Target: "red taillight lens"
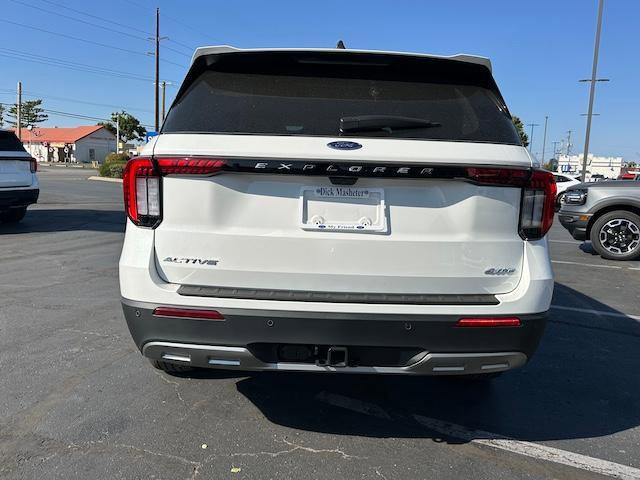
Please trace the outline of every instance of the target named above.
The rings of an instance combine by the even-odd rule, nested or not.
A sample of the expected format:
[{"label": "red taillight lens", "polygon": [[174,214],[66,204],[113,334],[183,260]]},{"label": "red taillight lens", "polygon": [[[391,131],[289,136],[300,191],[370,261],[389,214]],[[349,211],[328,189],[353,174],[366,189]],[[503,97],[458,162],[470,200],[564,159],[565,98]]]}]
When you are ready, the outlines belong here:
[{"label": "red taillight lens", "polygon": [[493,168],[482,167],[466,167],[466,178],[476,183],[487,185],[495,185],[521,187],[526,186],[531,174],[531,170],[525,169]]},{"label": "red taillight lens", "polygon": [[198,157],[163,157],[154,159],[158,170],[154,168],[152,159],[147,157],[139,157],[131,160],[126,165],[123,176],[124,203],[128,216],[136,225],[154,228],[158,226],[162,219],[161,202],[161,195],[162,187],[161,176],[172,175],[211,175],[220,171],[225,164],[224,160]]},{"label": "red taillight lens", "polygon": [[523,189],[520,210],[520,223],[519,232],[521,237],[526,240],[536,240],[544,237],[551,227],[553,222],[555,211],[555,203],[557,188],[553,174],[550,172],[539,170],[533,170],[527,186]]},{"label": "red taillight lens", "polygon": [[123,187],[125,208],[131,221],[137,225],[151,227],[156,226],[160,220],[160,178],[155,174],[152,162],[150,158],[134,158],[126,164],[123,174]]},{"label": "red taillight lens", "polygon": [[456,326],[461,327],[502,327],[506,326],[515,327],[522,325],[520,319],[516,317],[484,317],[482,318],[462,318],[457,321]]},{"label": "red taillight lens", "polygon": [[216,320],[224,320],[224,316],[216,310],[195,309],[187,308],[165,307],[157,307],[153,312],[153,316],[166,317],[191,318],[197,319]]},{"label": "red taillight lens", "polygon": [[224,160],[207,158],[189,157],[180,158],[174,157],[159,157],[157,163],[162,175],[210,175],[219,172],[225,164]]}]

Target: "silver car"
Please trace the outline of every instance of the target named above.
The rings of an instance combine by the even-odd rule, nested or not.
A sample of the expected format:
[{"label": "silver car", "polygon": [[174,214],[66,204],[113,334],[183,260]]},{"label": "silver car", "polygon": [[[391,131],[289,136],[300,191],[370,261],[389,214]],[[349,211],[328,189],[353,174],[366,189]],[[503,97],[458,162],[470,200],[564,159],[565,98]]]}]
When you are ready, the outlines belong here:
[{"label": "silver car", "polygon": [[615,260],[630,260],[640,257],[640,184],[636,181],[605,181],[594,183],[583,183],[567,189],[562,200],[562,207],[559,213],[559,219],[561,223],[571,234],[576,240],[590,240],[595,251],[604,258]]}]

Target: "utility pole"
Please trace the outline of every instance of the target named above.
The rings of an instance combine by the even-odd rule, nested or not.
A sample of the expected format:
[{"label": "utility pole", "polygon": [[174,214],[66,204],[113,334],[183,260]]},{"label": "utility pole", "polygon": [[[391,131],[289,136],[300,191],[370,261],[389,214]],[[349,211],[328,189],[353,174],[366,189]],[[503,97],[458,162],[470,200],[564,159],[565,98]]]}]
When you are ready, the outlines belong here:
[{"label": "utility pole", "polygon": [[546,144],[547,128],[548,120],[549,116],[545,116],[544,131],[543,137],[543,141],[542,156],[541,162],[544,166],[545,152]]},{"label": "utility pole", "polygon": [[[599,0],[598,5],[598,14],[592,68],[592,73],[590,81],[590,86],[589,103],[587,117],[587,121],[585,137],[581,177],[581,181],[585,182],[589,146],[593,106],[595,94],[595,87],[597,80],[597,69],[602,23],[602,19],[604,0]],[[608,81],[605,79],[601,79],[601,81]]]},{"label": "utility pole", "polygon": [[526,125],[531,127],[529,142],[529,151],[532,152],[533,136],[533,131],[535,126],[539,126],[539,124],[531,123]]},{"label": "utility pole", "polygon": [[159,21],[159,8],[156,8],[156,20],[155,43],[155,81],[154,85],[155,93],[155,132],[159,131],[159,53],[160,44]]},{"label": "utility pole", "polygon": [[566,151],[566,155],[569,156],[571,147],[571,136],[572,130],[568,130],[567,133],[567,140]]},{"label": "utility pole", "polygon": [[165,116],[165,109],[166,89],[166,81],[162,81],[161,85],[162,89],[162,113],[161,117],[163,123],[164,122]]},{"label": "utility pole", "polygon": [[557,159],[556,157],[558,152],[557,145],[561,143],[560,141],[553,141],[553,157]]},{"label": "utility pole", "polygon": [[119,149],[120,137],[120,131],[119,116],[119,112],[116,112],[116,154],[120,153]]},{"label": "utility pole", "polygon": [[21,134],[22,126],[22,85],[21,81],[18,81],[17,88],[17,113],[16,117],[17,121],[17,126],[16,124],[18,135],[18,139],[21,140],[22,138]]}]

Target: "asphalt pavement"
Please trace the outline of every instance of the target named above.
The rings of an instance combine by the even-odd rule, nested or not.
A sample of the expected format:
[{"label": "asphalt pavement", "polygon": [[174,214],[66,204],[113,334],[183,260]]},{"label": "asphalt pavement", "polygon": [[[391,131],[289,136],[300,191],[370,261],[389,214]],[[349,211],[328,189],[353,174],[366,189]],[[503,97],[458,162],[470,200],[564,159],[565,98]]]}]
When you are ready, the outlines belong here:
[{"label": "asphalt pavement", "polygon": [[49,167],[40,171],[41,197],[19,226],[0,226],[0,478],[5,479],[228,479],[533,479],[640,478],[640,262],[612,262],[593,254],[588,243],[575,242],[557,222],[550,233],[552,257],[557,282],[547,330],[536,356],[523,368],[506,374],[487,385],[438,378],[292,374],[237,374],[206,370],[190,377],[169,376],[156,370],[138,353],[130,337],[120,309],[117,266],[125,225],[120,184],[87,180],[93,171]]}]

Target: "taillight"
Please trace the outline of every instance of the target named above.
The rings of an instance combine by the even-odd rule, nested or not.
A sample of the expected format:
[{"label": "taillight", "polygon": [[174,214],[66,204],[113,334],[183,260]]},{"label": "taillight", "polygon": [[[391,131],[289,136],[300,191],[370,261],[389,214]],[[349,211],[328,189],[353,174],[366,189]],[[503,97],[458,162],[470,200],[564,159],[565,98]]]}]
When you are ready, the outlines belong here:
[{"label": "taillight", "polygon": [[457,321],[456,326],[461,327],[516,327],[521,325],[520,319],[516,317],[481,317],[479,318],[462,318]]},{"label": "taillight", "polygon": [[540,170],[533,170],[527,186],[523,189],[520,210],[520,220],[519,233],[522,238],[526,240],[536,240],[544,237],[551,227],[554,218],[557,187],[552,173]]},{"label": "taillight", "polygon": [[493,167],[466,167],[466,178],[476,183],[484,185],[498,185],[503,186],[526,187],[532,172],[528,169],[492,168]]},{"label": "taillight", "polygon": [[154,228],[158,226],[162,219],[162,200],[161,196],[162,190],[162,184],[161,177],[168,175],[209,175],[219,172],[224,165],[224,160],[196,157],[163,157],[155,159],[156,168],[151,158],[145,157],[139,157],[131,160],[127,163],[123,175],[123,187],[125,208],[130,219],[136,225]]},{"label": "taillight", "polygon": [[216,310],[198,309],[171,307],[156,307],[153,312],[153,316],[164,317],[168,317],[189,318],[211,320],[224,320],[224,316]]},{"label": "taillight", "polygon": [[37,160],[33,158],[31,158],[30,161],[30,169],[31,173],[36,173],[37,171]]},{"label": "taillight", "polygon": [[520,208],[519,231],[520,236],[526,240],[536,240],[542,238],[548,232],[552,225],[555,211],[555,202],[557,190],[553,173],[542,170],[516,169],[495,167],[466,167],[465,172],[465,178],[477,184],[482,185],[511,186],[521,188],[522,192]]}]

